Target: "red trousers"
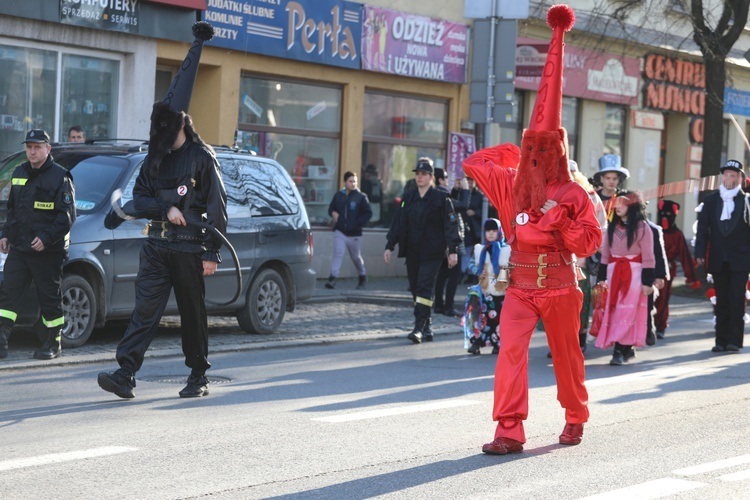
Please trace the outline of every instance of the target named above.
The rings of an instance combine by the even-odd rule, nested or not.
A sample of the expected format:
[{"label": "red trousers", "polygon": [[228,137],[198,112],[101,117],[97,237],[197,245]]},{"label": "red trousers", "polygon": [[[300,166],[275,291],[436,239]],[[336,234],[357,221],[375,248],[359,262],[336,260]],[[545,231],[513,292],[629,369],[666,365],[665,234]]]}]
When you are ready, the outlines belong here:
[{"label": "red trousers", "polygon": [[537,295],[510,286],[507,291],[500,319],[500,349],[495,372],[493,419],[498,422],[495,437],[506,437],[522,443],[526,441],[523,423],[528,414],[528,351],[532,334],[541,316],[552,355],[553,366],[558,388],[557,399],[566,412],[566,423],[585,423],[588,419],[588,394],[584,384],[585,376],[584,359],[579,342],[580,313],[583,295],[579,288],[573,287],[558,296],[559,290],[552,296]]}]

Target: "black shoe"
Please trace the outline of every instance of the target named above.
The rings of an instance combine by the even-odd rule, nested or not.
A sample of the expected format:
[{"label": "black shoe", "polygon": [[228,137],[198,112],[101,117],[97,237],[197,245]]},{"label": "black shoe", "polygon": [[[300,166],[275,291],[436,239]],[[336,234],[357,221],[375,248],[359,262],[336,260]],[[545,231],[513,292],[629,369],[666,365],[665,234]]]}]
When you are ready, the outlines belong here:
[{"label": "black shoe", "polygon": [[179,392],[179,396],[185,398],[205,396],[209,394],[209,382],[205,375],[191,374],[188,378],[186,387]]},{"label": "black shoe", "polygon": [[657,338],[660,339],[664,339],[665,337],[665,332],[663,331],[658,331],[657,329],[656,334]]},{"label": "black shoe", "polygon": [[463,315],[460,312],[453,308],[448,308],[442,313],[446,316],[451,317],[459,317]]},{"label": "black shoe", "polygon": [[611,365],[616,366],[620,366],[624,364],[625,362],[624,358],[622,353],[618,351],[615,351],[612,358],[609,363]]},{"label": "black shoe", "polygon": [[623,358],[626,363],[630,361],[632,359],[636,357],[636,352],[634,348],[630,346],[630,348],[623,352]]},{"label": "black shoe", "polygon": [[363,289],[366,287],[367,277],[366,275],[361,275],[360,277],[359,275],[358,283],[356,287],[356,289]]},{"label": "black shoe", "polygon": [[98,384],[105,391],[113,393],[121,398],[130,399],[135,397],[134,391],[135,385],[134,375],[126,376],[118,371],[115,372],[103,372],[99,373],[97,378]]},{"label": "black shoe", "polygon": [[731,344],[727,344],[726,348],[725,346],[725,351],[728,352],[736,353],[740,351],[741,348],[735,345]]},{"label": "black shoe", "polygon": [[444,306],[442,305],[434,305],[433,310],[434,313],[437,314],[444,314],[445,310]]},{"label": "black shoe", "polygon": [[724,346],[716,345],[711,349],[711,352],[717,353],[726,351],[726,349]]},{"label": "black shoe", "polygon": [[8,342],[9,337],[10,333],[10,328],[0,326],[0,359],[3,359],[7,357],[9,353]]},{"label": "black shoe", "polygon": [[499,354],[500,349],[499,346],[494,346],[492,352],[492,354]]},{"label": "black shoe", "polygon": [[325,287],[328,289],[334,289],[335,287],[336,278],[332,276],[329,276],[329,278],[327,282],[325,283]]},{"label": "black shoe", "polygon": [[547,358],[551,359],[552,358],[552,354],[551,351],[548,351],[547,356]]},{"label": "black shoe", "polygon": [[474,342],[468,349],[467,352],[473,355],[481,355],[479,343]]},{"label": "black shoe", "polygon": [[40,360],[50,360],[59,357],[61,353],[61,333],[60,329],[48,329],[46,339],[42,347],[36,350],[33,355],[34,358]]},{"label": "black shoe", "polygon": [[421,332],[415,331],[417,332],[412,331],[414,332],[409,333],[407,337],[411,341],[416,344],[420,344],[422,341],[422,336]]},{"label": "black shoe", "polygon": [[425,325],[422,331],[422,338],[423,342],[432,342],[434,339],[433,332],[431,328],[431,318],[427,320],[426,319]]},{"label": "black shoe", "polygon": [[646,344],[647,346],[651,346],[655,345],[656,341],[656,336],[653,330],[648,330],[647,333],[646,340]]}]

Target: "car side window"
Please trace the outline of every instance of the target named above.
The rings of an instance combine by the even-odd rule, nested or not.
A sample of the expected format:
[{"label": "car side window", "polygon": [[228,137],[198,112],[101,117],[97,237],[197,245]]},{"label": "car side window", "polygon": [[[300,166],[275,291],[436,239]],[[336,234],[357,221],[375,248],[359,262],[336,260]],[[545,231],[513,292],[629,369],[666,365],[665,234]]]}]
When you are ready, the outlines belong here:
[{"label": "car side window", "polygon": [[123,205],[127,202],[133,200],[133,191],[135,183],[143,164],[143,161],[135,170],[132,175],[125,188],[123,189],[121,201],[121,205]]},{"label": "car side window", "polygon": [[232,162],[226,162],[219,158],[228,200],[228,212],[230,204],[235,204],[248,210],[250,215],[256,217],[296,214],[299,210],[299,205],[293,185],[279,165],[274,163],[234,157]]}]

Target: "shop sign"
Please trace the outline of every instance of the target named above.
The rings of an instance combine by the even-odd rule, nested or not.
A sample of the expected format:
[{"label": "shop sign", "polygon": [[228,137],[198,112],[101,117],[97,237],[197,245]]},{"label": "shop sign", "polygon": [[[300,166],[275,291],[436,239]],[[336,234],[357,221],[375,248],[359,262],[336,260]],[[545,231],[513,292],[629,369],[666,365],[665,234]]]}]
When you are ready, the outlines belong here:
[{"label": "shop sign", "polygon": [[[566,45],[564,51],[563,94],[568,96],[627,105],[636,105],[638,100],[640,64],[638,59],[630,57],[574,47]],[[550,42],[527,38],[518,38],[516,48],[516,73],[515,88],[534,91],[538,89]]]},{"label": "shop sign", "polygon": [[404,76],[464,84],[467,80],[467,67],[469,36],[467,26],[439,19],[365,5],[361,45],[362,49],[362,69]]},{"label": "shop sign", "polygon": [[462,178],[464,176],[462,167],[462,163],[465,159],[476,151],[475,139],[474,135],[455,132],[449,132],[449,149],[447,167],[447,174],[451,185],[454,180]]},{"label": "shop sign", "polygon": [[632,110],[631,116],[632,120],[632,125],[637,128],[651,129],[656,130],[664,130],[664,116],[662,113],[650,112],[638,110]]},{"label": "shop sign", "polygon": [[683,113],[703,116],[705,107],[705,68],[702,63],[674,58],[657,54],[649,54],[645,57],[643,73],[644,81],[644,108]]},{"label": "shop sign", "polygon": [[207,8],[202,17],[215,27],[215,37],[206,44],[239,51],[355,69],[360,68],[361,14],[363,5],[343,0],[255,0],[251,2],[236,0],[207,0]]},{"label": "shop sign", "polygon": [[178,7],[182,7],[187,9],[206,10],[206,0],[146,0],[147,2],[164,4]]},{"label": "shop sign", "polygon": [[139,0],[60,0],[60,23],[96,29],[134,33],[138,33],[139,17]]},{"label": "shop sign", "polygon": [[725,88],[724,107],[724,112],[729,114],[746,116],[750,116],[750,92],[729,88]]}]

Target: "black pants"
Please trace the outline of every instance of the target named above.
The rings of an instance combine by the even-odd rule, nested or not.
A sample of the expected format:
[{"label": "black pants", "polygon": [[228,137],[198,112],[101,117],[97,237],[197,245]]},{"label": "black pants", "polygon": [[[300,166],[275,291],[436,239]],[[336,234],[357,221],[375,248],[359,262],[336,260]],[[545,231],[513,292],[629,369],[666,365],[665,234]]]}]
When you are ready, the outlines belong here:
[{"label": "black pants", "polygon": [[430,318],[436,279],[437,275],[442,259],[425,259],[421,258],[417,255],[408,254],[406,258],[407,273],[410,290],[415,301],[414,314],[416,320],[425,320]]},{"label": "black pants", "polygon": [[65,256],[65,252],[25,252],[15,251],[11,248],[4,267],[4,280],[0,294],[0,316],[6,321],[15,323],[22,300],[33,279],[36,286],[37,295],[43,322],[47,328],[61,328],[64,322],[61,291],[62,267]]},{"label": "black pants", "polygon": [[198,374],[203,374],[211,366],[207,359],[208,345],[207,318],[205,304],[205,288],[200,254],[187,253],[175,251],[147,240],[142,247],[140,255],[140,267],[135,283],[136,304],[128,327],[117,349],[116,358],[122,370],[129,374],[135,374],[141,367],[145,353],[153,339],[173,288],[181,319],[182,349],[185,356],[185,364]]},{"label": "black pants", "polygon": [[748,272],[731,271],[729,263],[725,262],[719,273],[712,273],[714,280],[714,286],[716,294],[716,312],[715,341],[716,345],[724,347],[730,344],[743,348],[744,324],[743,318],[745,311],[745,294],[748,278]]},{"label": "black pants", "polygon": [[448,268],[448,261],[446,257],[441,263],[437,275],[435,289],[435,309],[441,309],[450,310],[454,308],[454,303],[455,295],[461,275],[461,268],[458,264],[452,268]]}]

